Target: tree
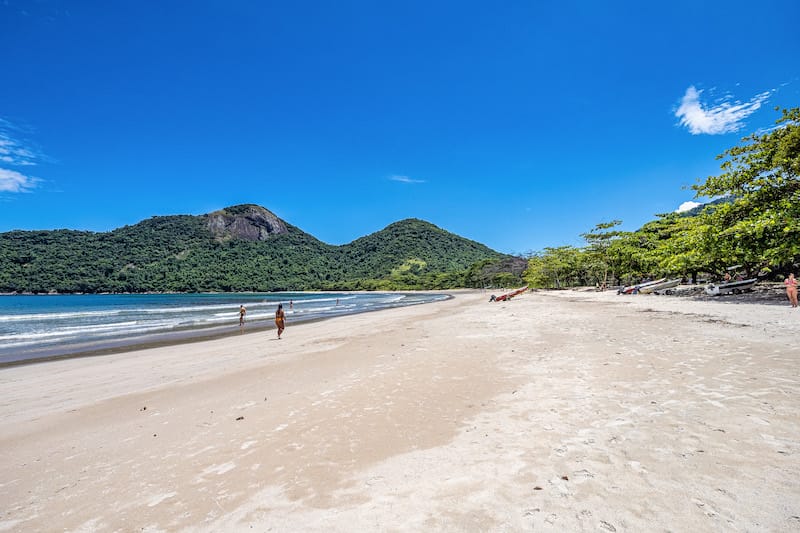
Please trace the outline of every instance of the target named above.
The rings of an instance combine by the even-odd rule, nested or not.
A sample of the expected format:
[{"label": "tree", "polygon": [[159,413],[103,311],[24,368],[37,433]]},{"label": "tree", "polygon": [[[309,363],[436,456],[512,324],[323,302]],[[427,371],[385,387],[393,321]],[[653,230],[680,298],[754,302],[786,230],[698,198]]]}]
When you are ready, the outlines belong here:
[{"label": "tree", "polygon": [[686,276],[691,275],[693,280],[697,280],[697,273],[701,271],[715,271],[719,269],[714,265],[713,257],[720,254],[711,254],[708,246],[718,242],[712,236],[714,228],[702,214],[691,216],[683,216],[673,213],[664,216],[659,220],[646,224],[643,229],[650,227],[658,229],[659,238],[655,240],[653,250],[645,256],[653,261],[661,272],[678,274]]},{"label": "tree", "polygon": [[554,248],[547,248],[541,253],[533,255],[529,260],[528,267],[523,276],[528,285],[532,287],[549,288],[560,288],[582,284],[585,261],[585,251],[571,246],[564,246]]},{"label": "tree", "polygon": [[612,255],[608,253],[614,240],[619,238],[621,231],[611,229],[621,225],[621,220],[614,220],[609,222],[598,223],[593,230],[582,235],[588,244],[586,251],[589,262],[589,272],[587,272],[594,281],[602,283],[603,287],[607,285],[609,271],[612,267]]},{"label": "tree", "polygon": [[787,266],[800,261],[800,154],[800,107],[789,110],[784,109],[776,127],[767,133],[751,135],[742,139],[741,144],[724,152],[717,159],[726,159],[721,166],[723,174],[707,178],[705,182],[694,186],[697,197],[729,197],[732,201],[704,209],[703,215],[717,231],[710,236],[721,243],[706,243],[705,249],[716,254],[715,260],[742,264],[751,272],[767,266]]}]

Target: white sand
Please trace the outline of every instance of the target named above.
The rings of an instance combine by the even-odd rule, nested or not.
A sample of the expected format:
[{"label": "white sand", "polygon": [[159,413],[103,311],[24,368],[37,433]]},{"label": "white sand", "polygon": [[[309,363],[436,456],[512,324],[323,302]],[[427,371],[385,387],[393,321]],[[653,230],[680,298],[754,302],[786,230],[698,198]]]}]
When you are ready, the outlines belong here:
[{"label": "white sand", "polygon": [[460,291],[454,300],[288,327],[280,342],[269,332],[107,356],[0,369],[0,531],[800,531],[800,350],[797,345],[800,311],[786,306],[735,304],[643,295],[566,292],[526,294],[506,303],[488,303],[488,294]]}]

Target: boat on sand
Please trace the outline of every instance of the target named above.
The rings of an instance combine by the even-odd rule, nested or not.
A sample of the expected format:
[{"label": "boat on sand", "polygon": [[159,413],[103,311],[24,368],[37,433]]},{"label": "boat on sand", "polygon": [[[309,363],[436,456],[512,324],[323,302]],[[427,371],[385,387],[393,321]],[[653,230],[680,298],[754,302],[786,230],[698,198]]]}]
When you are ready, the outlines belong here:
[{"label": "boat on sand", "polygon": [[618,291],[619,294],[632,294],[640,292],[648,287],[662,283],[666,281],[666,278],[660,278],[660,279],[629,286],[625,286]]},{"label": "boat on sand", "polygon": [[714,296],[728,294],[738,294],[743,292],[750,291],[757,282],[759,278],[752,278],[750,279],[732,281],[718,284],[714,283],[709,283],[705,288],[705,292],[707,295]]},{"label": "boat on sand", "polygon": [[656,293],[675,287],[680,284],[681,280],[679,277],[675,279],[669,280],[658,283],[644,287],[640,287],[639,292],[643,294]]}]

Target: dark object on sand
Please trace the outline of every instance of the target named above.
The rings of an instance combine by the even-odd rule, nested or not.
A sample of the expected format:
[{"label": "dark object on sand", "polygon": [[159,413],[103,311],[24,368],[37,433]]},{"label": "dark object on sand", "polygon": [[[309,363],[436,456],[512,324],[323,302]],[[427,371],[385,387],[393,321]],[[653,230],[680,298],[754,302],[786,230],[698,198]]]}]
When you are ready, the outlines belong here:
[{"label": "dark object on sand", "polygon": [[504,301],[509,300],[514,297],[528,290],[528,286],[526,286],[511,292],[496,297],[492,294],[492,299],[489,301]]}]

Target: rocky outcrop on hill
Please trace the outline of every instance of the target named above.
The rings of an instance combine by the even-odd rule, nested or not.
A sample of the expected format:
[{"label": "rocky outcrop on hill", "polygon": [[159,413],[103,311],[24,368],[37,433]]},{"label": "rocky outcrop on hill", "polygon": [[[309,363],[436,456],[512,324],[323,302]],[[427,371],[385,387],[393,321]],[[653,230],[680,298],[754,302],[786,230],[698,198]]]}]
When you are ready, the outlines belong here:
[{"label": "rocky outcrop on hill", "polygon": [[409,219],[394,223],[382,230],[344,245],[334,246],[322,242],[258,205],[243,204],[202,215],[177,215],[155,216],[132,225],[101,233],[66,230],[0,232],[0,293],[103,293],[182,292],[257,292],[299,290],[389,290],[457,287],[475,281],[467,270],[478,262],[503,259],[502,255],[481,244],[453,234],[422,220]]},{"label": "rocky outcrop on hill", "polygon": [[268,210],[260,206],[252,204],[244,204],[223,209],[207,215],[208,220],[207,224],[209,229],[215,237],[220,240],[238,239],[252,241],[264,241],[275,235],[287,233],[288,229],[284,221]]}]

